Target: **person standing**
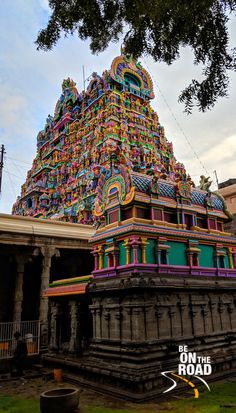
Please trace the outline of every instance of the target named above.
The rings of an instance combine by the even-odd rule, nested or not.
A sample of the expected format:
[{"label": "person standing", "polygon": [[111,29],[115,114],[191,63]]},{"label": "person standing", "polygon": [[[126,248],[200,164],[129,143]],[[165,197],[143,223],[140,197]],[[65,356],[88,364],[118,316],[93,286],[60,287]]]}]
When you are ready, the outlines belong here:
[{"label": "person standing", "polygon": [[16,340],[16,347],[14,351],[11,366],[11,375],[14,376],[22,376],[28,352],[27,347],[25,340],[22,339],[21,334],[20,332],[16,331],[14,335],[14,337]]}]

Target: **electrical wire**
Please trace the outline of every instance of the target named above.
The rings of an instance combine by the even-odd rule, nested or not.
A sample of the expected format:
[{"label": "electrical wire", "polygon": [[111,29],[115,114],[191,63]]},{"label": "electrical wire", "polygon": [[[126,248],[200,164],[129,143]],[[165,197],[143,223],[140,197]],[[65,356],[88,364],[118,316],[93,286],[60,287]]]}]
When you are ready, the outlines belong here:
[{"label": "electrical wire", "polygon": [[18,165],[13,161],[11,162],[17,171],[17,172],[22,176],[20,177],[24,179],[25,177],[22,172],[22,171]]},{"label": "electrical wire", "polygon": [[21,176],[15,174],[11,172],[10,173],[8,168],[7,167],[8,172],[10,175],[20,179],[20,180],[25,179],[25,177],[22,172],[20,168],[16,166],[14,162],[11,162],[9,166],[9,158],[7,159],[6,155],[5,157],[4,155],[4,160],[5,166],[11,167],[11,165],[14,165],[17,170],[20,174]]},{"label": "electrical wire", "polygon": [[14,196],[15,199],[17,197],[14,187],[10,174],[5,164],[5,171],[4,171],[7,175],[9,180],[11,189]]},{"label": "electrical wire", "polygon": [[7,156],[6,155],[6,159],[10,159],[10,160],[19,162],[24,164],[31,165],[31,163],[21,160],[17,159]]},{"label": "electrical wire", "polygon": [[[168,102],[160,88],[156,81],[155,77],[153,75],[152,78],[156,86],[159,91],[162,98],[171,114],[175,121],[179,129],[183,135],[196,158],[199,162],[201,166],[206,173],[208,176],[209,174],[209,173],[201,160],[198,155],[191,143],[191,142],[184,131],[178,120],[172,110]],[[145,59],[143,59],[147,67],[150,74],[152,75],[152,73]]]}]

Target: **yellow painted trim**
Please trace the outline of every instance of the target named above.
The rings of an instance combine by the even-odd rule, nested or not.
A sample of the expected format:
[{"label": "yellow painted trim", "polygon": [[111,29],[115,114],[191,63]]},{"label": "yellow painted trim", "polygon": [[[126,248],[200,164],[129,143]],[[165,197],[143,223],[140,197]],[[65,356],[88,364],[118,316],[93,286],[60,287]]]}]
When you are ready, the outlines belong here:
[{"label": "yellow painted trim", "polygon": [[199,248],[195,247],[188,247],[190,248],[186,249],[187,252],[191,252],[200,253],[201,251]]},{"label": "yellow painted trim", "polygon": [[228,236],[232,236],[232,234],[228,232],[224,232],[216,230],[211,229],[211,230],[209,229],[201,228],[197,226],[192,226],[191,228],[192,230],[204,233],[207,233],[215,235]]},{"label": "yellow painted trim", "polygon": [[52,282],[51,285],[53,285],[53,286],[59,283],[64,283],[65,281],[65,283],[73,281],[77,281],[78,279],[78,281],[90,279],[94,278],[94,276],[92,275],[88,275],[86,276],[76,277],[64,279],[58,280]]}]

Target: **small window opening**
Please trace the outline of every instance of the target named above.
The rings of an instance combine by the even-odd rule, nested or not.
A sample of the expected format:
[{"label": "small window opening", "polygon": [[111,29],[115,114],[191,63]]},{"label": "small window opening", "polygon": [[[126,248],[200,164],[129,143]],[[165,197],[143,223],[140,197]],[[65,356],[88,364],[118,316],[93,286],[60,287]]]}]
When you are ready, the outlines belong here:
[{"label": "small window opening", "polygon": [[161,250],[160,255],[160,263],[166,265],[167,263],[167,251],[165,250]]}]

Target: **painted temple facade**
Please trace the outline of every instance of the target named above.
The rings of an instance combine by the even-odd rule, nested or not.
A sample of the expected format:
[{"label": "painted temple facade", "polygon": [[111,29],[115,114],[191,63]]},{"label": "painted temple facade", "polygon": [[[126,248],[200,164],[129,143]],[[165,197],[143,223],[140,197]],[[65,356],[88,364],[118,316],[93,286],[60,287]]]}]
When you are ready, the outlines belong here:
[{"label": "painted temple facade", "polygon": [[37,140],[38,151],[19,198],[13,206],[13,214],[75,222],[94,226],[97,232],[89,239],[95,268],[90,275],[54,280],[44,292],[45,300],[49,300],[49,352],[44,359],[51,362],[62,354],[73,357],[73,362],[67,361],[68,368],[72,368],[83,383],[107,392],[138,401],[154,397],[163,391],[164,382],[160,372],[175,368],[178,345],[187,345],[192,349],[214,358],[214,376],[236,369],[236,239],[224,230],[224,224],[229,220],[230,214],[221,195],[211,192],[209,180],[202,175],[200,185],[197,189],[183,165],[174,158],[172,144],[167,139],[157,116],[149,101],[154,97],[152,81],[145,69],[131,57],[119,56],[112,61],[111,69],[101,76],[94,74],[87,90],[79,94],[73,81],[69,78],[63,82],[61,96],[57,103],[54,117],[48,117],[45,129],[39,133]]}]

